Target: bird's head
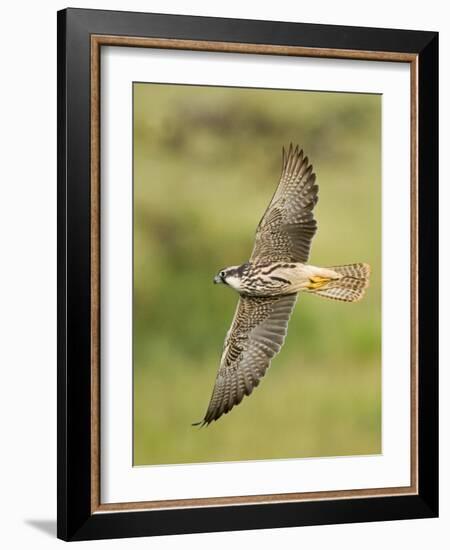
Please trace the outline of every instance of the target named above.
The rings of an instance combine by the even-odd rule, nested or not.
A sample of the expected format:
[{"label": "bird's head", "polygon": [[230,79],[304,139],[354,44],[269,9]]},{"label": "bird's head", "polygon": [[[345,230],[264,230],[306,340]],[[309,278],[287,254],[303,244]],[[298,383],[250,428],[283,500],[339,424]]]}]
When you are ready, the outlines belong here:
[{"label": "bird's head", "polygon": [[216,284],[225,284],[233,288],[238,291],[241,289],[241,284],[242,278],[248,270],[249,263],[246,263],[239,266],[232,266],[221,269],[216,275],[212,281]]}]

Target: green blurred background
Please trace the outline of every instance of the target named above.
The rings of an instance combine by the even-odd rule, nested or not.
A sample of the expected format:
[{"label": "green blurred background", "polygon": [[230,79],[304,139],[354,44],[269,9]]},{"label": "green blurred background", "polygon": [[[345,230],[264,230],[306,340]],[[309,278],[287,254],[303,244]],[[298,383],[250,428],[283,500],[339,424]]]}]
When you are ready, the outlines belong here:
[{"label": "green blurred background", "polygon": [[[376,95],[230,88],[134,83],[134,465],[369,454],[381,453],[381,97]],[[323,266],[365,261],[372,265],[371,285],[362,303],[347,304],[301,294],[292,318],[284,347],[254,393],[231,412],[205,429],[193,428],[191,422],[202,420],[211,394],[225,336],[231,322],[238,297],[231,289],[213,285],[212,278],[221,267],[246,262],[252,249],[255,230],[279,179],[282,145],[299,143],[313,163],[319,185],[319,202],[315,210],[319,228],[313,243],[310,263]]]}]

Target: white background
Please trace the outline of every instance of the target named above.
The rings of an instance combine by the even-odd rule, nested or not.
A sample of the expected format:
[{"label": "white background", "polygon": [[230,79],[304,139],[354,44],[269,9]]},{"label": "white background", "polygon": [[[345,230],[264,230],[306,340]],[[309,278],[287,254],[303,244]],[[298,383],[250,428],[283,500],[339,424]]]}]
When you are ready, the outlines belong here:
[{"label": "white background", "polygon": [[[1,147],[0,179],[2,190],[0,205],[0,312],[1,332],[0,361],[2,376],[0,407],[1,428],[0,491],[1,545],[5,548],[52,548],[63,543],[54,539],[56,505],[56,13],[65,3],[49,0],[45,3],[21,2],[4,6],[2,12],[2,77],[0,109]],[[449,307],[449,285],[442,285],[441,292],[441,420],[441,519],[214,534],[84,543],[82,547],[143,548],[170,549],[182,547],[189,549],[258,547],[376,549],[401,545],[410,549],[447,547],[450,534],[450,438],[448,390],[450,357],[448,345]],[[286,0],[251,2],[233,1],[223,2],[156,0],[149,2],[101,0],[94,2],[77,2],[78,7],[132,10],[369,26],[440,30],[441,98],[450,98],[450,58],[449,21],[444,2],[439,0],[399,2],[380,0],[375,4],[346,0],[299,3]],[[449,185],[441,185],[441,273],[449,272],[448,239],[450,220],[444,208],[450,201]],[[450,181],[448,154],[450,144],[448,101],[441,101],[441,183]]]},{"label": "white background", "polygon": [[397,280],[409,281],[410,247],[409,211],[410,185],[410,66],[400,63],[376,63],[372,61],[292,58],[282,59],[260,55],[246,56],[222,53],[173,51],[109,47],[102,54],[101,99],[102,211],[109,213],[102,218],[102,315],[101,378],[103,382],[101,398],[101,501],[105,503],[241,495],[246,495],[402,486],[410,485],[410,318],[410,286],[382,285],[382,454],[377,456],[354,456],[313,459],[269,460],[132,468],[132,227],[132,81],[178,82],[194,84],[237,85],[272,88],[325,90],[382,93],[382,251],[383,281],[390,281],[389,266],[395,265]]}]

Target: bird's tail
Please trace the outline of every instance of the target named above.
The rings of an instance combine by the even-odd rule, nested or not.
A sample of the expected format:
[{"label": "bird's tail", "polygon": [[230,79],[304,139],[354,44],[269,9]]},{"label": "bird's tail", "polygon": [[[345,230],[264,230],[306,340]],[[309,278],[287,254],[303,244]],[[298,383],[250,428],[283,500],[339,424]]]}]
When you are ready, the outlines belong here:
[{"label": "bird's tail", "polygon": [[362,299],[366,290],[369,285],[370,269],[369,264],[363,263],[356,263],[342,266],[334,266],[326,269],[335,272],[340,276],[336,278],[320,277],[313,277],[308,291],[324,297],[336,300],[348,302],[356,302]]}]

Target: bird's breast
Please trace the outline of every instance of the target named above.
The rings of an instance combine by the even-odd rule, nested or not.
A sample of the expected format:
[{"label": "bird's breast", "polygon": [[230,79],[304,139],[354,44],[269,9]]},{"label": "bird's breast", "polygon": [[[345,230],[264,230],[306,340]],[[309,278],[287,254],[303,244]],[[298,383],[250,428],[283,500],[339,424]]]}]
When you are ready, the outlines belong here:
[{"label": "bird's breast", "polygon": [[257,265],[253,265],[241,282],[241,291],[251,295],[260,296],[265,296],[289,294],[298,291],[301,286],[309,280],[307,266],[299,263],[275,262],[271,264]]}]

